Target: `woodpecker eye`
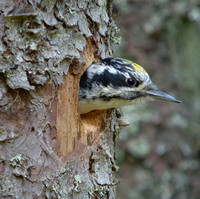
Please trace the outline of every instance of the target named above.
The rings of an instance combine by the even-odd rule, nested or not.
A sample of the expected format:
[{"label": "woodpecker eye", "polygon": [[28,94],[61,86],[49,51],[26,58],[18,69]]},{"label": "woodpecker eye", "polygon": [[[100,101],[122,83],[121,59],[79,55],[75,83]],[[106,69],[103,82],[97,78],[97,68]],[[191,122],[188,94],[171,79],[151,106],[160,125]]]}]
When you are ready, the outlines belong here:
[{"label": "woodpecker eye", "polygon": [[136,82],[134,79],[130,78],[129,79],[128,77],[127,82],[129,86],[133,86],[137,83]]}]

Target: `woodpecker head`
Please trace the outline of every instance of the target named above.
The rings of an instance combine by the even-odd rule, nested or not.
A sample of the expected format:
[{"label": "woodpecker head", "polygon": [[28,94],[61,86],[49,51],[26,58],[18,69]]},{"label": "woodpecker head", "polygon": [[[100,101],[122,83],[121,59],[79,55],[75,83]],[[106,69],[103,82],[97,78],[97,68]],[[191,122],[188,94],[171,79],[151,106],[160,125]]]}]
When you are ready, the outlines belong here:
[{"label": "woodpecker head", "polygon": [[81,114],[89,112],[93,110],[102,109],[114,108],[139,103],[148,99],[158,99],[170,101],[178,103],[182,102],[173,97],[159,90],[155,84],[151,80],[147,72],[139,65],[135,63],[125,59],[117,58],[106,58],[99,62],[91,64],[84,73],[80,80],[79,101],[79,110]]}]

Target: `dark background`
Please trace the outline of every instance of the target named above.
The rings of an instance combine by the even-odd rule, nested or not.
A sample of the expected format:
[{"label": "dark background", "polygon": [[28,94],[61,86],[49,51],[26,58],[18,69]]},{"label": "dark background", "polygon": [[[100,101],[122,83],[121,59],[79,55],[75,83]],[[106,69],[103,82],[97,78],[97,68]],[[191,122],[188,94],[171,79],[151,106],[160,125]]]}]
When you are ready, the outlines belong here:
[{"label": "dark background", "polygon": [[121,182],[118,189],[118,199],[200,199],[200,119],[200,20],[200,3],[196,0],[116,0],[114,3],[118,11],[117,23],[120,30],[121,41],[120,48],[116,47],[116,51],[115,56],[126,58],[136,62],[144,67],[149,74],[153,82],[162,90],[183,101],[182,105],[163,101],[155,101],[140,105],[129,107],[124,109],[124,117],[129,119],[130,126],[122,129],[118,139],[117,154],[118,165],[120,166],[119,175]]}]

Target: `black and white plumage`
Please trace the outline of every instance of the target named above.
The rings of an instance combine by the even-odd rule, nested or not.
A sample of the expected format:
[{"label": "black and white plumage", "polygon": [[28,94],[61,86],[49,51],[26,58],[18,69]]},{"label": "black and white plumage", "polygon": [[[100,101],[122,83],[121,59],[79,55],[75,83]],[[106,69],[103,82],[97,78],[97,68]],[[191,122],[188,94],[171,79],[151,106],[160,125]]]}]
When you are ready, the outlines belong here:
[{"label": "black and white plumage", "polygon": [[109,57],[102,60],[102,61],[91,64],[86,70],[82,76],[80,81],[79,96],[79,110],[80,114],[87,113],[94,110],[114,108],[138,103],[147,99],[159,98],[159,99],[171,101],[179,103],[181,102],[173,97],[159,90],[155,84],[151,80],[147,72],[139,65],[131,61],[119,58],[113,58]]}]

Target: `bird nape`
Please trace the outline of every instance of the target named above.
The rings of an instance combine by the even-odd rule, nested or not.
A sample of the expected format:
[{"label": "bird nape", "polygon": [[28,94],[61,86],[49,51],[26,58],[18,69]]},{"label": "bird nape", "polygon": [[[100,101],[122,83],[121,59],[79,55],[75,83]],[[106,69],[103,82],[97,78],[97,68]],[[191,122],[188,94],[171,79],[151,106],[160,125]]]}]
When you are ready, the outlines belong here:
[{"label": "bird nape", "polygon": [[98,62],[91,64],[86,70],[82,76],[80,80],[79,97],[79,110],[80,114],[84,114],[94,110],[104,109],[115,108],[123,106],[132,105],[144,101],[154,99],[158,99],[181,103],[181,101],[159,90],[157,86],[152,82],[147,72],[139,65],[131,61],[125,59],[119,58],[108,57]]}]

